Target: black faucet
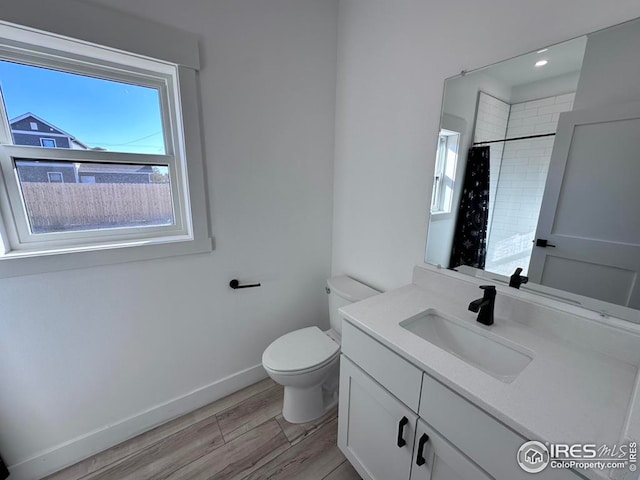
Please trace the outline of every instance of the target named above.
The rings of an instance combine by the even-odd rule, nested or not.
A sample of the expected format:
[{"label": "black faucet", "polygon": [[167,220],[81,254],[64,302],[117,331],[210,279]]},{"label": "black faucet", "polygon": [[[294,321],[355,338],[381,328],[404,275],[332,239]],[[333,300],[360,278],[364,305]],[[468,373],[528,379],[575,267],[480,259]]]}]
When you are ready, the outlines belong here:
[{"label": "black faucet", "polygon": [[510,278],[509,286],[514,288],[519,289],[522,284],[526,284],[529,280],[527,276],[521,276],[520,274],[523,270],[522,268],[518,267]]},{"label": "black faucet", "polygon": [[484,292],[483,298],[472,301],[469,305],[469,310],[475,313],[478,313],[477,321],[485,325],[489,326],[494,323],[494,311],[496,292],[496,287],[492,285],[481,285],[480,287]]}]

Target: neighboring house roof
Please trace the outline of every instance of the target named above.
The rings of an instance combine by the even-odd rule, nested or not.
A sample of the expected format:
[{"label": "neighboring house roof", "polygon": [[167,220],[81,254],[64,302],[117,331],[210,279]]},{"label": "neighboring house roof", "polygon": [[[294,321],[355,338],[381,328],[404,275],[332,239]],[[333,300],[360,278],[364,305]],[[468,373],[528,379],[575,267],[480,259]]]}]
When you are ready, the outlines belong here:
[{"label": "neighboring house roof", "polygon": [[74,138],[70,138],[71,142],[76,145],[82,149],[87,150],[91,148],[87,146],[87,145],[80,141]]},{"label": "neighboring house roof", "polygon": [[90,149],[90,147],[76,138],[75,137],[71,137],[71,141],[79,146],[84,149]]},{"label": "neighboring house roof", "polygon": [[113,173],[138,174],[149,174],[154,172],[151,166],[125,165],[124,164],[120,165],[113,164],[105,165],[97,164],[83,163],[79,165],[78,174]]},{"label": "neighboring house roof", "polygon": [[[10,125],[12,126],[17,123],[28,118],[32,118],[48,126],[53,130],[58,133],[67,136],[73,142],[85,149],[91,148],[76,138],[72,135],[68,133],[56,126],[45,120],[30,112],[24,114],[14,118],[9,121]],[[41,133],[45,134],[48,132],[43,132]]]}]

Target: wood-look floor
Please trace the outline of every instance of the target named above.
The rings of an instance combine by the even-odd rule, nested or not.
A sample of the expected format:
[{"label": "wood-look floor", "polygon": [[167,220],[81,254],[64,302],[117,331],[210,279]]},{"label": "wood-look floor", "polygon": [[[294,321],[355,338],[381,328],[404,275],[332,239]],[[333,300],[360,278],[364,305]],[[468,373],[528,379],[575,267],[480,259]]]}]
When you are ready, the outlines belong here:
[{"label": "wood-look floor", "polygon": [[283,389],[268,378],[220,400],[169,422],[50,476],[44,480],[261,480],[355,480],[360,478],[337,447],[337,413],[335,409],[319,420],[305,424],[290,424],[281,416]]}]

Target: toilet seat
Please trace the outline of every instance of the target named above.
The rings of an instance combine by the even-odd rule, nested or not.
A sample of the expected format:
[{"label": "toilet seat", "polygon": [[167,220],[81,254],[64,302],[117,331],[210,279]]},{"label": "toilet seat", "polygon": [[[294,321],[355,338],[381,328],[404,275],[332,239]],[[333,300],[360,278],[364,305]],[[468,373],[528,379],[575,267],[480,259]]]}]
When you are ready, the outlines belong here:
[{"label": "toilet seat", "polygon": [[270,370],[283,374],[300,374],[318,369],[333,361],[340,353],[340,345],[333,340],[316,326],[297,330],[286,334],[272,342],[263,353],[263,365]]}]

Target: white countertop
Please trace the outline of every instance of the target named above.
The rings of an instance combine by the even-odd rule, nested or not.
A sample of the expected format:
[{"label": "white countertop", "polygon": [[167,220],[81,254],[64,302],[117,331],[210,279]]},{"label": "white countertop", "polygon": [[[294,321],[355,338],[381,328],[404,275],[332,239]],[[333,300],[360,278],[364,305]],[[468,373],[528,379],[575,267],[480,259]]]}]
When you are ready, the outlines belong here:
[{"label": "white countertop", "polygon": [[[481,291],[465,287],[458,301],[451,296],[413,284],[342,308],[342,313],[348,321],[447,386],[527,438],[558,443],[589,443],[614,445],[630,439],[637,439],[640,415],[640,399],[633,397],[637,388],[638,366],[624,357],[610,356],[586,342],[576,342],[542,326],[538,328],[530,321],[514,321],[500,316],[510,309],[496,307],[495,325],[487,327],[477,323],[475,314],[466,309],[470,301],[483,295]],[[534,353],[534,358],[512,383],[505,383],[399,326],[401,322],[421,313],[430,307],[462,320],[472,329],[483,330],[517,344]],[[591,478],[607,478],[606,472],[580,471]],[[553,315],[553,310],[541,308],[537,315]],[[602,337],[611,333],[606,325]]]}]

